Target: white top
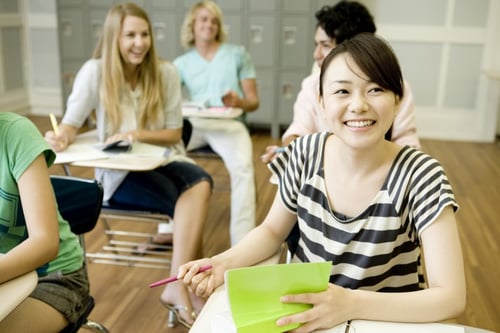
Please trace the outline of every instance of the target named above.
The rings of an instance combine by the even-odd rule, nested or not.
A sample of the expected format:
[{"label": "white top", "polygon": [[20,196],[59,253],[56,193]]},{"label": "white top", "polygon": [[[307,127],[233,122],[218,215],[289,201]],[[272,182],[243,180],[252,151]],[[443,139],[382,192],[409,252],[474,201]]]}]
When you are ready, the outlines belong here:
[{"label": "white top", "polygon": [[[106,121],[106,112],[101,102],[99,93],[101,80],[101,59],[90,59],[80,69],[75,79],[72,92],[68,99],[66,111],[62,123],[80,128],[87,119],[92,111],[96,110],[96,116],[99,142],[104,142],[107,137],[113,134],[109,125]],[[170,63],[162,62],[159,67],[162,73],[165,92],[165,104],[162,122],[151,126],[150,130],[166,128],[182,128],[182,121],[181,103],[182,99],[180,83],[176,68]],[[138,86],[134,91],[127,86],[123,93],[123,98],[120,104],[121,108],[122,124],[118,132],[123,132],[137,129],[137,116],[139,112],[139,102],[142,96],[142,92]],[[95,173],[96,179],[103,184],[104,192],[104,202],[110,198],[126,176],[129,171],[106,169],[96,169]],[[170,162],[180,160],[195,163],[187,157],[183,143],[180,140],[177,144],[167,147]]]}]

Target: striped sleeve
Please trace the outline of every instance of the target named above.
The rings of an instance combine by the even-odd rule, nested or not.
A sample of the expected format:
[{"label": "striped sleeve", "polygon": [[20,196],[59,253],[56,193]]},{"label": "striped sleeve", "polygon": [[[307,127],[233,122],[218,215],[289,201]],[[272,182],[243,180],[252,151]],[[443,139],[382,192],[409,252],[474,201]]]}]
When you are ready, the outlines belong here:
[{"label": "striped sleeve", "polygon": [[459,207],[455,199],[451,185],[445,173],[444,169],[437,160],[422,152],[412,148],[406,147],[402,152],[400,168],[395,177],[400,183],[404,183],[403,179],[407,178],[409,183],[408,190],[408,196],[402,195],[397,190],[393,192],[397,199],[401,201],[397,206],[405,208],[408,204],[408,210],[419,236],[425,228],[434,222],[441,213],[445,207],[451,205],[455,212]]},{"label": "striped sleeve", "polygon": [[293,213],[297,213],[297,197],[303,186],[306,186],[306,182],[314,173],[321,164],[323,153],[324,142],[330,134],[326,132],[321,133],[317,133],[300,137],[290,143],[290,145],[272,161],[268,164],[268,168],[277,176],[280,196],[284,205]]}]

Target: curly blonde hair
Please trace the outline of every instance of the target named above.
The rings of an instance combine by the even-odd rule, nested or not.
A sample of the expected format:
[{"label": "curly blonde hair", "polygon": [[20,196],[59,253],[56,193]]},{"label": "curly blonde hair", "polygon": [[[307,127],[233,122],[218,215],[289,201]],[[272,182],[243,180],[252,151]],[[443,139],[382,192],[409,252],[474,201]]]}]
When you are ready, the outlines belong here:
[{"label": "curly blonde hair", "polygon": [[194,22],[196,18],[196,14],[198,10],[203,8],[207,9],[217,18],[218,24],[218,32],[215,40],[221,43],[225,42],[227,38],[227,34],[223,25],[223,14],[219,6],[214,2],[210,0],[205,0],[194,4],[190,9],[186,16],[182,25],[180,38],[182,46],[186,49],[192,48],[195,43],[195,39],[193,30]]},{"label": "curly blonde hair", "polygon": [[102,33],[94,51],[93,57],[101,59],[102,65],[100,96],[113,132],[117,132],[121,124],[120,103],[122,93],[126,84],[123,66],[124,62],[119,49],[119,40],[125,16],[133,16],[145,20],[148,24],[151,41],[150,48],[143,61],[138,67],[138,84],[142,92],[142,99],[140,103],[139,121],[138,125],[139,129],[146,129],[148,125],[157,123],[161,118],[161,113],[164,103],[164,86],[154,43],[150,19],[142,8],[133,3],[115,4],[109,11],[105,20]]}]

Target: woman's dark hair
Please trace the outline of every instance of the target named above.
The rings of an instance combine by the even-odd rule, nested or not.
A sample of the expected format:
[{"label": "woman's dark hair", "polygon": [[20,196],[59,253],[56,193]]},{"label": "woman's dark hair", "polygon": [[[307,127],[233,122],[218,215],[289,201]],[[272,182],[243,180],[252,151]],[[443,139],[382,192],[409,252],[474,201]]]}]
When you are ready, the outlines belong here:
[{"label": "woman's dark hair", "polygon": [[[368,76],[369,80],[392,92],[402,100],[404,89],[404,84],[401,69],[397,57],[387,42],[371,33],[361,33],[350,39],[347,39],[332,50],[323,61],[321,68],[319,86],[319,93],[322,98],[323,94],[323,84],[324,74],[332,61],[337,56],[343,53],[347,53],[364,74]],[[392,136],[392,126],[385,136],[386,140],[390,140]]]},{"label": "woman's dark hair", "polygon": [[315,13],[317,21],[317,26],[321,27],[331,39],[335,39],[336,43],[339,44],[345,40],[353,37],[360,33],[366,32],[371,33],[376,33],[376,27],[373,18],[367,8],[358,2],[352,1],[342,1],[333,6],[325,6]]},{"label": "woman's dark hair", "polygon": [[[319,93],[322,98],[323,94],[323,80],[324,74],[333,59],[337,56],[343,53],[347,53],[366,76],[372,81],[384,88],[391,91],[401,99],[403,96],[404,86],[401,69],[397,58],[388,43],[371,33],[361,33],[350,39],[347,39],[332,50],[323,61],[321,68],[319,87]],[[392,126],[385,136],[387,140],[390,140],[392,135]]]}]

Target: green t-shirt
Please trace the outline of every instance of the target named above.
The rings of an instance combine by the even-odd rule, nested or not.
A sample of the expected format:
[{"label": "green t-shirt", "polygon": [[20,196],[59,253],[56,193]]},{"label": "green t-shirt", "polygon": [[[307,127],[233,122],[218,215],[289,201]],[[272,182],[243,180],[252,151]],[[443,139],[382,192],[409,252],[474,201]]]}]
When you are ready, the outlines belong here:
[{"label": "green t-shirt", "polygon": [[[28,237],[26,225],[22,210],[17,182],[26,170],[40,154],[43,154],[49,167],[55,161],[55,155],[43,138],[40,132],[31,121],[26,118],[13,113],[5,112],[0,112],[0,253],[6,253],[16,246]],[[49,273],[59,271],[65,274],[78,270],[83,265],[83,251],[76,236],[71,232],[69,224],[58,214],[58,219],[60,235],[59,240],[59,252],[57,258],[45,265],[37,269],[38,275],[43,276]],[[43,196],[48,194],[41,193],[38,195]]]}]

